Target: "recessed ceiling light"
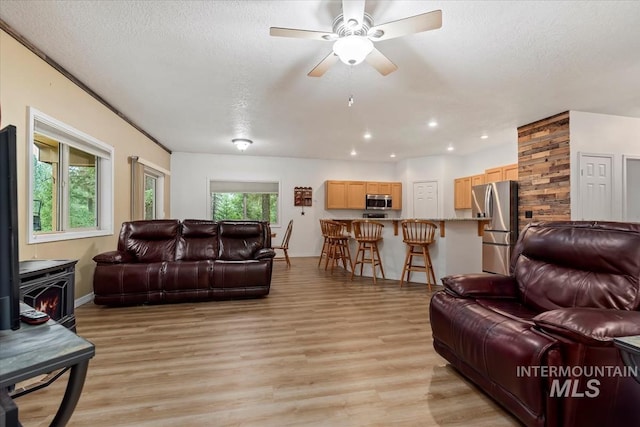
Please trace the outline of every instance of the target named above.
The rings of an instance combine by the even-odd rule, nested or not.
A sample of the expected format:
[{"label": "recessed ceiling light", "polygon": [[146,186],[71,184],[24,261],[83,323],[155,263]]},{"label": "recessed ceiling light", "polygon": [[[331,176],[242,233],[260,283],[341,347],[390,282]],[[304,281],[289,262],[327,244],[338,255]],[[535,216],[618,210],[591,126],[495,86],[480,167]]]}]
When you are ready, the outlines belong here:
[{"label": "recessed ceiling light", "polygon": [[479,138],[484,139],[488,139],[488,135],[484,134],[486,135],[483,135]]},{"label": "recessed ceiling light", "polygon": [[447,148],[447,151],[453,151],[454,149],[455,148],[451,145],[450,144]]},{"label": "recessed ceiling light", "polygon": [[243,151],[244,151],[254,142],[249,139],[243,138],[234,138],[236,139],[232,139],[232,143],[236,146],[238,150]]},{"label": "recessed ceiling light", "polygon": [[428,123],[428,126],[434,128],[432,127],[437,127],[438,125],[438,123],[434,120],[433,120]]},{"label": "recessed ceiling light", "polygon": [[356,156],[357,154],[357,153],[355,149],[352,149],[352,151],[350,153],[351,156]]},{"label": "recessed ceiling light", "polygon": [[395,158],[397,156],[395,155],[397,154],[394,153],[390,154],[391,159],[392,158]]},{"label": "recessed ceiling light", "polygon": [[364,139],[370,139],[372,136],[370,132],[365,132],[363,136]]}]

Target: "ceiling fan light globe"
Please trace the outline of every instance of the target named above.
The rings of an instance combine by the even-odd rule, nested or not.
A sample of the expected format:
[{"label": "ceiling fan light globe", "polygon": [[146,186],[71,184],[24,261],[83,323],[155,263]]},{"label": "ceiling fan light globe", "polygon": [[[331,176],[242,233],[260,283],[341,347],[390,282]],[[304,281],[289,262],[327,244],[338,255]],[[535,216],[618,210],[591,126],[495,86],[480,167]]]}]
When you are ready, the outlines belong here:
[{"label": "ceiling fan light globe", "polygon": [[339,39],[333,44],[333,51],[340,59],[344,63],[348,65],[356,65],[362,62],[373,49],[373,43],[365,36],[350,35]]}]

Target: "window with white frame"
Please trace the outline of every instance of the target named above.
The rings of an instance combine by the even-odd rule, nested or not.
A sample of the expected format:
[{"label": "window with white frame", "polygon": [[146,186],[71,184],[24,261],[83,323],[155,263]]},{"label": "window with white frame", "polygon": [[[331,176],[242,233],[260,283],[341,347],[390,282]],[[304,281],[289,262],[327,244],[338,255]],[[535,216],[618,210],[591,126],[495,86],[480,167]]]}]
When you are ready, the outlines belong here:
[{"label": "window with white frame", "polygon": [[279,224],[279,182],[220,181],[210,181],[211,215],[213,220],[235,219],[260,220],[267,221],[274,225]]},{"label": "window with white frame", "polygon": [[113,147],[106,144],[30,107],[29,136],[28,140],[29,148],[27,152],[31,157],[29,164],[29,212],[30,216],[28,242],[32,243],[98,236],[113,234]]}]

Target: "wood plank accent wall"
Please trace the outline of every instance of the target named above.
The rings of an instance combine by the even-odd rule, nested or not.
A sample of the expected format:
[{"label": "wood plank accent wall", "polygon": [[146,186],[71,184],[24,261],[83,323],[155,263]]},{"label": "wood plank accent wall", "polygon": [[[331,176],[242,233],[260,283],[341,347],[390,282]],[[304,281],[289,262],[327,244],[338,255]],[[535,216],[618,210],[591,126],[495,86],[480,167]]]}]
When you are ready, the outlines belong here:
[{"label": "wood plank accent wall", "polygon": [[[569,113],[568,111],[522,126],[518,128],[518,145],[519,217],[518,221],[520,231],[530,222],[548,220],[570,220],[571,216],[570,207],[570,154]],[[533,212],[533,218],[525,218],[525,213],[528,209]]]}]

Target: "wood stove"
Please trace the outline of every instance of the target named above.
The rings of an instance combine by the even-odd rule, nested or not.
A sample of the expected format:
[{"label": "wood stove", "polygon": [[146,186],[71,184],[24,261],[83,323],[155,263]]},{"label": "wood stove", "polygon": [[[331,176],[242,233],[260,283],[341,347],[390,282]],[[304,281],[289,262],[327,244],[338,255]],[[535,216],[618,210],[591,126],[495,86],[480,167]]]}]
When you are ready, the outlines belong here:
[{"label": "wood stove", "polygon": [[75,265],[78,260],[29,260],[20,262],[19,274],[20,280],[20,292],[22,301],[37,310],[45,312],[54,320],[71,330],[75,332],[76,326],[74,311],[74,299]]}]

